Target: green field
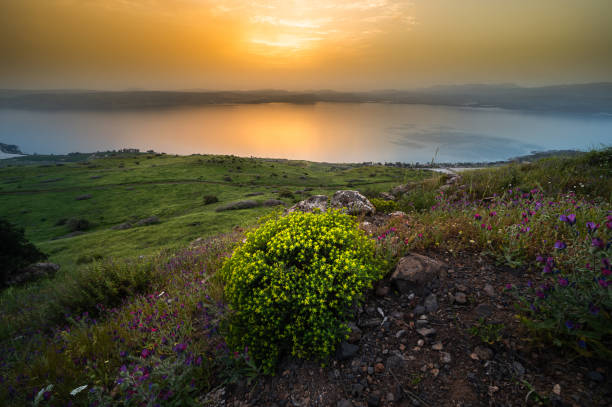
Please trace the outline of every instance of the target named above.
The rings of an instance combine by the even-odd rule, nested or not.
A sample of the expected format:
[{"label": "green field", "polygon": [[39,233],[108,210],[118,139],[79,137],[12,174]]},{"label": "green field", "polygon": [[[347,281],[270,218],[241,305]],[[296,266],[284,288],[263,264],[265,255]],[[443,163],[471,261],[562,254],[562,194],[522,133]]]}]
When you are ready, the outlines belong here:
[{"label": "green field", "polygon": [[[251,209],[216,212],[218,207],[233,201],[279,199],[289,205],[314,194],[331,194],[340,189],[356,189],[369,194],[388,190],[398,184],[427,177],[430,172],[409,170],[387,166],[367,166],[207,155],[173,156],[158,154],[116,154],[98,154],[99,158],[86,160],[87,155],[76,156],[84,161],[70,162],[71,156],[37,156],[45,164],[16,165],[0,168],[0,216],[25,229],[27,237],[49,256],[49,261],[60,264],[61,268],[57,278],[72,272],[81,264],[97,259],[134,257],[153,254],[163,249],[175,249],[187,246],[194,239],[230,231],[235,226],[245,227],[276,208],[263,206]],[[73,218],[86,219],[92,226],[78,236],[68,237],[70,231],[62,221]],[[159,217],[160,223],[147,226],[138,226],[125,230],[112,230],[113,226],[126,222],[135,222],[152,216]],[[202,198],[207,195],[217,196],[219,202],[207,205]],[[92,199],[76,200],[80,195],[90,194]]]}]

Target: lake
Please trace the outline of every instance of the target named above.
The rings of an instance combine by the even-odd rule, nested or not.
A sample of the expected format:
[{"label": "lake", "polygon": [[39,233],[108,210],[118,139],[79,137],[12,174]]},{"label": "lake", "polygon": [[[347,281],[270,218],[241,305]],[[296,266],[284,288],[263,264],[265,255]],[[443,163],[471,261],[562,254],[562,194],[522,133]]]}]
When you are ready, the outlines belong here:
[{"label": "lake", "polygon": [[612,116],[596,115],[573,115],[529,113],[491,108],[472,108],[372,103],[318,103],[310,105],[272,104],[254,105],[223,105],[151,110],[107,111],[33,111],[0,109],[0,142],[19,145],[24,153],[50,153],[87,152],[129,148],[179,154],[205,153],[336,162],[428,162],[435,158],[437,162],[488,161],[501,160],[538,150],[561,149],[584,149],[612,144]]}]

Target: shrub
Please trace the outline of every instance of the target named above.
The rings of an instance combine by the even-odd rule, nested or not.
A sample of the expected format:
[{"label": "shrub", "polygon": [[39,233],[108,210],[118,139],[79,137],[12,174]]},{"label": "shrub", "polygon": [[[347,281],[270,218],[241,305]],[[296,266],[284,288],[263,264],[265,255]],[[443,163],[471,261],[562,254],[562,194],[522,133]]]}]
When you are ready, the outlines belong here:
[{"label": "shrub", "polygon": [[384,275],[384,263],[375,257],[375,246],[357,226],[355,219],[332,209],[325,213],[292,213],[287,216],[270,220],[258,229],[248,234],[245,244],[236,249],[221,271],[225,282],[225,295],[234,312],[228,329],[228,342],[234,349],[243,350],[247,347],[254,359],[261,364],[265,373],[271,373],[280,357],[288,352],[297,357],[314,357],[322,360],[330,355],[348,332],[346,321],[350,318],[352,308],[361,298],[362,290]]},{"label": "shrub", "polygon": [[90,224],[88,220],[84,219],[76,218],[72,218],[68,220],[66,224],[68,228],[71,232],[80,231],[84,231],[90,228]]},{"label": "shrub", "polygon": [[213,195],[206,195],[203,197],[203,201],[204,205],[207,205],[215,203],[220,201],[219,200],[218,197],[217,197]]},{"label": "shrub", "polygon": [[393,212],[397,210],[397,204],[395,201],[385,200],[378,198],[374,198],[370,199],[371,203],[375,206],[378,212],[389,213]]},{"label": "shrub", "polygon": [[16,227],[7,221],[0,218],[0,245],[0,286],[3,286],[7,281],[11,279],[22,269],[32,263],[46,258],[47,256],[26,239],[23,230]]}]

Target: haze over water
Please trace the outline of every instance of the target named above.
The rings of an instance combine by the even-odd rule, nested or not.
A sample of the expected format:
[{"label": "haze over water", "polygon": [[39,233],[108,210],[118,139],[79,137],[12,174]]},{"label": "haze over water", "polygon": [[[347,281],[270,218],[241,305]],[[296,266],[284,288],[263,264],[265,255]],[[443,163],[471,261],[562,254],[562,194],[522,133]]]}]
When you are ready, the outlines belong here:
[{"label": "haze over water", "polygon": [[67,111],[51,112],[0,109],[0,142],[19,145],[25,153],[49,153],[88,152],[127,148],[136,148],[176,154],[210,153],[334,162],[429,162],[434,158],[438,162],[487,161],[501,160],[538,150],[559,149],[585,149],[611,143],[612,138],[612,117],[599,115],[571,115],[528,113],[498,109],[492,109],[372,103],[320,103],[305,105],[272,103],[255,105],[215,106],[151,110],[133,110],[118,112]]}]

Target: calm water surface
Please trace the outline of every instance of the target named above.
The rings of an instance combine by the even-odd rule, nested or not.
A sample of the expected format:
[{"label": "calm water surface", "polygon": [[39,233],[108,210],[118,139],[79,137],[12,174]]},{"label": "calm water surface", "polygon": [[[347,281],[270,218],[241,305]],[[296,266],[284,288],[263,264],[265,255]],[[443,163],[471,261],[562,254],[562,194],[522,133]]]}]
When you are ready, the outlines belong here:
[{"label": "calm water surface", "polygon": [[64,153],[77,151],[86,152],[130,147],[181,154],[205,153],[284,158],[334,162],[388,161],[419,162],[431,161],[437,152],[436,161],[489,161],[509,158],[535,150],[556,149],[581,149],[612,144],[612,117],[525,113],[498,109],[479,109],[415,105],[380,104],[376,103],[348,104],[318,103],[313,105],[275,104],[195,107],[158,110],[107,112],[38,112],[0,109],[0,142],[19,145],[25,153]]}]

